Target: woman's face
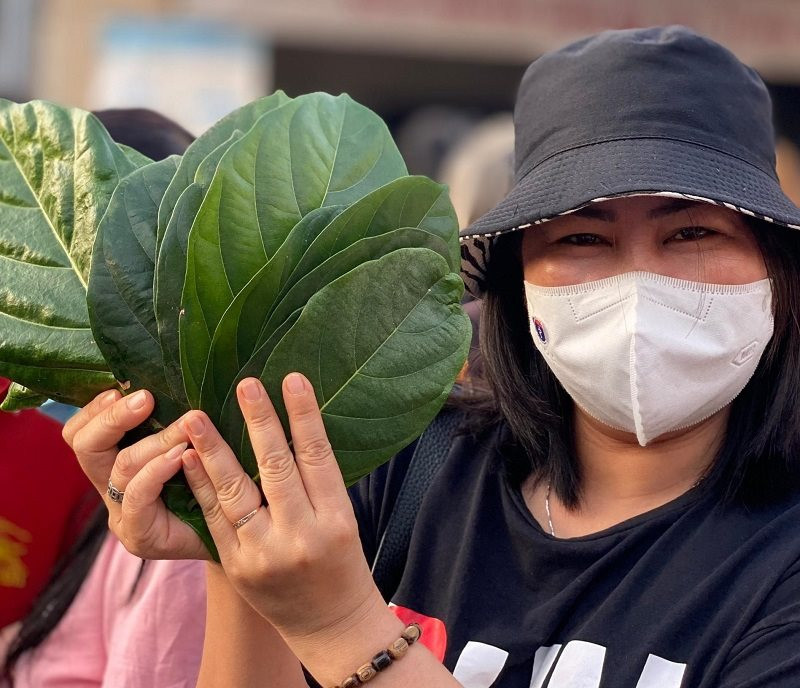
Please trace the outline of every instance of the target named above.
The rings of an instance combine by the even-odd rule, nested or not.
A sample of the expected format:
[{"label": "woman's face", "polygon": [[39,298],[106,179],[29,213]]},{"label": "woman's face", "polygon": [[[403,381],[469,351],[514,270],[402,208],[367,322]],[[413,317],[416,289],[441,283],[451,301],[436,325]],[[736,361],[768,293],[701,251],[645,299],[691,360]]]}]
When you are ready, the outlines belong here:
[{"label": "woman's face", "polygon": [[549,287],[582,283],[634,271],[644,271],[691,281],[718,284],[747,284],[767,277],[765,264],[756,240],[742,215],[726,208],[706,203],[654,196],[635,196],[614,199],[590,205],[571,214],[559,217],[525,231],[522,242],[524,279],[532,284]]}]

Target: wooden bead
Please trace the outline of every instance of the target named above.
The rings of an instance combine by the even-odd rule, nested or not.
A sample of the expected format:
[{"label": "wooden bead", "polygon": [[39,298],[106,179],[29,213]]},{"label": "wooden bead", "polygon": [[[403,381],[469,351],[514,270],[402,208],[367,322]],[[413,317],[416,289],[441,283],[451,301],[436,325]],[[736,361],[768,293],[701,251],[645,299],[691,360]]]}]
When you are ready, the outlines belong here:
[{"label": "wooden bead", "polygon": [[374,668],[379,672],[383,670],[389,666],[393,663],[393,659],[388,650],[384,650],[374,656],[371,663]]},{"label": "wooden bead", "polygon": [[408,650],[409,646],[420,638],[422,630],[418,624],[412,623],[405,629],[400,638],[396,640],[386,649],[378,653],[372,658],[371,662],[360,667],[355,674],[351,675],[334,688],[356,688],[374,678],[378,672],[382,671],[388,667],[397,659],[403,656]]},{"label": "wooden bead", "polygon": [[421,630],[420,626],[415,623],[412,623],[405,629],[401,636],[401,637],[407,641],[409,645],[410,645],[417,641],[421,635]]},{"label": "wooden bead", "polygon": [[396,660],[403,656],[408,650],[409,646],[408,642],[402,637],[394,641],[387,650],[391,657]]},{"label": "wooden bead", "polygon": [[364,683],[374,678],[377,674],[377,670],[371,664],[366,664],[358,668],[356,675],[361,682]]}]

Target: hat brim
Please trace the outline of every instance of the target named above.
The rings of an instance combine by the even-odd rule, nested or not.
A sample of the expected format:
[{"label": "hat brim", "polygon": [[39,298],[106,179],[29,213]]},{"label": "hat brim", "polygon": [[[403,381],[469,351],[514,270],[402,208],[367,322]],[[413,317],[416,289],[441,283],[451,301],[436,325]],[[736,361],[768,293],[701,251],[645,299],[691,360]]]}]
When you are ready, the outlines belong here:
[{"label": "hat brim", "polygon": [[462,275],[468,290],[475,296],[482,296],[492,243],[503,234],[532,226],[573,211],[590,203],[627,195],[653,194],[674,196],[718,204],[761,219],[800,230],[800,210],[783,192],[776,178],[767,172],[739,158],[703,145],[670,139],[645,138],[605,141],[574,148],[553,156],[536,166],[519,180],[504,200],[461,232]]}]

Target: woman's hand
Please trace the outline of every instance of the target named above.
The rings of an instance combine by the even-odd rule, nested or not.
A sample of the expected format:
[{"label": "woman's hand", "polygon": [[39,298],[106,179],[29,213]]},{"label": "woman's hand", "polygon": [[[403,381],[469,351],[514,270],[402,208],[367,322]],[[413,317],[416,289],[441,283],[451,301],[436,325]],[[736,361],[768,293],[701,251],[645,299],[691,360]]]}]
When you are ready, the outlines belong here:
[{"label": "woman's hand", "polygon": [[360,544],[354,512],[327,437],[311,384],[301,375],[293,372],[284,380],[283,394],[290,421],[293,450],[288,445],[279,419],[261,383],[252,377],[241,382],[236,390],[259,467],[261,487],[269,505],[264,507],[260,489],[244,472],[232,452],[205,415],[197,410],[186,415],[186,427],[193,447],[182,456],[187,479],[205,515],[229,580],[244,598],[285,637],[295,651],[305,642],[320,644],[367,618],[390,618],[392,635],[400,622],[391,615],[374,584]]},{"label": "woman's hand", "polygon": [[[210,559],[208,551],[194,531],[166,509],[160,495],[164,483],[176,474],[181,467],[181,457],[187,445],[188,438],[181,418],[160,432],[119,451],[117,445],[126,432],[138,426],[149,417],[155,404],[151,394],[143,390],[122,398],[117,390],[102,393],[64,425],[63,436],[75,453],[83,469],[105,501],[109,514],[109,527],[128,550],[137,555],[149,559]],[[124,495],[120,503],[109,496],[109,482]]]}]

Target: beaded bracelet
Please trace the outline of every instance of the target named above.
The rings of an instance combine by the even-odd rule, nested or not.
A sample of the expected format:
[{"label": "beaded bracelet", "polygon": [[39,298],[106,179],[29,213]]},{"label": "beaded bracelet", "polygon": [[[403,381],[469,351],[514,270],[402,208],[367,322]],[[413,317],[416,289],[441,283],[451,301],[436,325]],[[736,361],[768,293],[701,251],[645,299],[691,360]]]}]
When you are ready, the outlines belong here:
[{"label": "beaded bracelet", "polygon": [[355,688],[374,678],[378,672],[383,671],[395,661],[405,655],[410,645],[414,644],[421,636],[422,630],[418,624],[413,623],[406,627],[400,637],[387,648],[374,656],[370,662],[358,668],[356,672],[346,678],[334,688]]}]

